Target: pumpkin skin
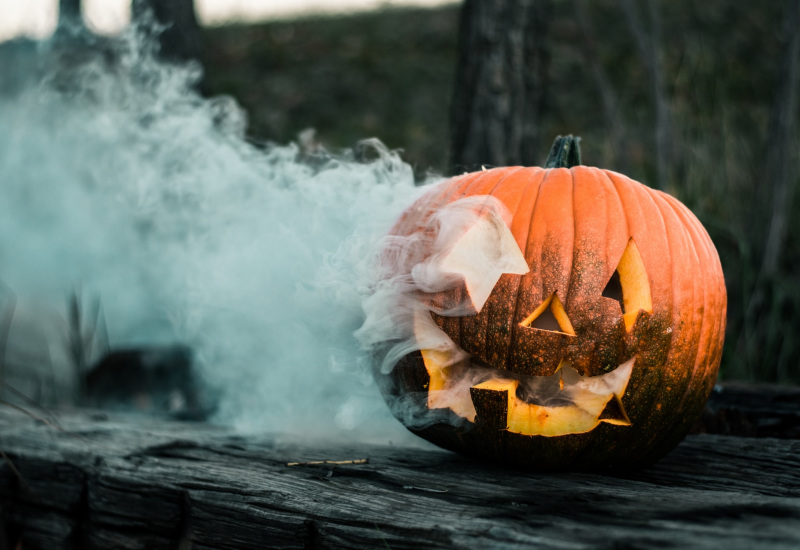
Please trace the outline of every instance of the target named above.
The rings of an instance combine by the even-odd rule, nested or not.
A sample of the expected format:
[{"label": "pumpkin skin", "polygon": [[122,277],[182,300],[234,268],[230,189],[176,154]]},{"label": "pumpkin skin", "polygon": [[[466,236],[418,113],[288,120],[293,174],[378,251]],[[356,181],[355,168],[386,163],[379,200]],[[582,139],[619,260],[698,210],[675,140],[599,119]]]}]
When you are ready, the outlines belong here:
[{"label": "pumpkin skin", "polygon": [[[498,168],[459,176],[435,186],[406,211],[389,234],[404,238],[424,230],[431,214],[464,197],[493,196],[512,214],[508,227],[529,269],[527,273],[503,273],[478,311],[468,315],[448,316],[425,312],[451,341],[491,374],[490,381],[469,388],[475,411],[473,418],[457,408],[437,407],[432,388],[436,379],[431,352],[423,349],[404,355],[387,375],[377,374],[383,393],[398,418],[426,418],[408,425],[410,430],[445,449],[540,470],[558,469],[607,470],[651,463],[669,452],[684,437],[699,416],[715,382],[721,356],[726,320],[726,291],[718,255],[706,231],[694,215],[676,199],[616,173],[598,168],[576,166],[569,168]],[[626,378],[593,423],[584,423],[577,433],[532,420],[521,429],[513,427],[511,405],[523,407],[523,415],[569,410],[531,406],[510,381],[557,377],[565,364],[588,382],[626,367]],[[553,295],[570,326],[552,330],[524,326],[524,322]],[[631,304],[603,295],[616,273],[625,280],[624,269],[629,271],[622,293],[624,300],[645,288],[651,301]],[[469,291],[462,285],[439,294],[436,300],[462,300]],[[638,268],[622,267],[631,242],[635,243]],[[400,401],[415,410],[398,415],[396,405]],[[576,401],[570,410],[587,408]]]}]

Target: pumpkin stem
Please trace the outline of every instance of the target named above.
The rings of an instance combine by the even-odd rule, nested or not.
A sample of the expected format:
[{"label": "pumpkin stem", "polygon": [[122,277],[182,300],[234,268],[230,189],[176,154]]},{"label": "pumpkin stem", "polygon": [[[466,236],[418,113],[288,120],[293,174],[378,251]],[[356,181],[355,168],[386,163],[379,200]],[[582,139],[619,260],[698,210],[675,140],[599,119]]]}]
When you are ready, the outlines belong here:
[{"label": "pumpkin stem", "polygon": [[552,146],[548,157],[545,163],[545,168],[570,168],[576,166],[581,165],[580,144],[581,138],[570,135],[565,136],[557,136]]}]

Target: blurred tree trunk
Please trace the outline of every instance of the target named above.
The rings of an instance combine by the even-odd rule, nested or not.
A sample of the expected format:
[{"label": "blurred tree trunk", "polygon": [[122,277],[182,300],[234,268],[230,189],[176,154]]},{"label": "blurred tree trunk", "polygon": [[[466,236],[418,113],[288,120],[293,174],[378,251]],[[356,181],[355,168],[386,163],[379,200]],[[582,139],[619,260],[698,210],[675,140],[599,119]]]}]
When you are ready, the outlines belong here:
[{"label": "blurred tree trunk", "polygon": [[59,0],[59,11],[58,26],[62,27],[65,25],[82,25],[82,0]]},{"label": "blurred tree trunk", "polygon": [[797,145],[796,134],[798,110],[798,78],[800,50],[800,2],[796,0],[787,3],[786,15],[784,19],[783,50],[778,76],[775,87],[776,93],[772,108],[769,132],[767,139],[764,171],[766,184],[771,186],[772,197],[771,220],[766,242],[762,266],[762,274],[767,277],[773,276],[778,270],[786,237],[788,220],[793,196],[792,187],[797,184],[797,173],[796,169]]},{"label": "blurred tree trunk", "polygon": [[656,116],[655,135],[657,187],[663,190],[667,188],[671,180],[674,160],[673,149],[673,138],[670,104],[664,80],[664,76],[659,57],[659,53],[661,41],[661,30],[660,17],[656,4],[656,0],[646,0],[647,24],[640,15],[636,0],[620,0],[621,6],[650,78],[653,98],[655,104]]},{"label": "blurred tree trunk", "polygon": [[155,21],[167,27],[160,36],[161,56],[165,59],[172,61],[187,61],[191,59],[200,59],[201,53],[201,47],[200,28],[196,17],[193,0],[132,0],[132,20],[138,21],[152,12]]},{"label": "blurred tree trunk", "polygon": [[547,24],[551,4],[549,0],[465,0],[461,13],[458,66],[451,116],[451,169],[458,172],[484,165],[541,165],[549,149],[541,143],[540,128],[545,94],[548,59]]},{"label": "blurred tree trunk", "polygon": [[608,135],[604,152],[604,161],[603,166],[622,173],[629,173],[628,159],[629,155],[627,149],[623,126],[620,120],[619,103],[618,94],[597,54],[599,49],[590,12],[587,5],[589,0],[575,0],[575,15],[583,36],[581,43],[582,53],[588,67],[600,98],[604,120]]}]

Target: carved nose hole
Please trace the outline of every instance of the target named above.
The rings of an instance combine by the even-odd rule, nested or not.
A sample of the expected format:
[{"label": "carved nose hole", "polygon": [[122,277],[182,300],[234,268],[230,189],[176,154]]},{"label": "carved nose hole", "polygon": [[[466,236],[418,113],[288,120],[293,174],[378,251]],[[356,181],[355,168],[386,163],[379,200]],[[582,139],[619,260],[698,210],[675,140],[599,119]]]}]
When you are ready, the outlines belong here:
[{"label": "carved nose hole", "polygon": [[525,319],[520,324],[521,326],[561,333],[573,336],[576,334],[560,300],[554,292]]},{"label": "carved nose hole", "polygon": [[550,308],[547,308],[542,314],[535,319],[530,326],[537,329],[561,332],[561,328]]}]

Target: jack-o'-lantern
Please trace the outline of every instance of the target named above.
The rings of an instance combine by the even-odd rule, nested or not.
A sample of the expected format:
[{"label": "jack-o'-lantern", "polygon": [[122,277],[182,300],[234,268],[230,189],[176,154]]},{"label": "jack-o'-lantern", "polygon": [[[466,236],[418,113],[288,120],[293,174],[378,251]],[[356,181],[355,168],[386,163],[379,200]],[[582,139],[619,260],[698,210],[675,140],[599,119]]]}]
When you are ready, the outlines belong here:
[{"label": "jack-o'-lantern", "polygon": [[[434,186],[403,214],[390,233],[392,240],[407,244],[384,250],[383,261],[388,280],[404,280],[403,304],[395,303],[397,322],[408,325],[409,339],[394,347],[395,360],[384,358],[378,377],[394,413],[415,433],[447,449],[540,469],[611,469],[655,461],[675,446],[695,423],[714,384],[721,355],[725,326],[726,290],[718,256],[710,238],[695,216],[676,199],[614,172],[580,165],[576,138],[557,138],[545,168],[502,167],[464,175]],[[468,216],[439,216],[460,207]]]}]

